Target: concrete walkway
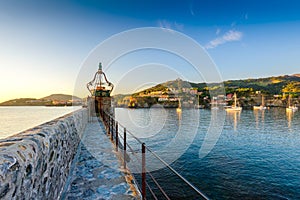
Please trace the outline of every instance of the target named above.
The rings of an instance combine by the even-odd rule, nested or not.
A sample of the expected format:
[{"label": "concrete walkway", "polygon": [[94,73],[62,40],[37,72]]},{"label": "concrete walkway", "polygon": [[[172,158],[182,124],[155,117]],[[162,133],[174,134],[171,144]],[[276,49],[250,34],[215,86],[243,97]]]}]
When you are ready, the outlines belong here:
[{"label": "concrete walkway", "polygon": [[138,199],[133,191],[133,185],[128,184],[125,179],[125,176],[129,176],[120,171],[120,164],[116,155],[113,149],[115,149],[105,133],[105,130],[103,124],[94,119],[93,122],[88,123],[71,168],[70,176],[66,186],[65,191],[62,195],[62,199],[71,200],[93,200],[97,199],[114,200],[125,200]]}]

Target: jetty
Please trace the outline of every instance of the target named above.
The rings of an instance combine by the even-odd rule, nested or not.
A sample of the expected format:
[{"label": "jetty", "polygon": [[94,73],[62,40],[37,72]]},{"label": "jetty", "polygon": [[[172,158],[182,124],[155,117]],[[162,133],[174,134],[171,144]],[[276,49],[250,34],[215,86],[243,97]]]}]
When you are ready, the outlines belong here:
[{"label": "jetty", "polygon": [[[114,199],[118,200],[141,199],[171,199],[186,198],[208,199],[203,193],[182,176],[165,161],[161,158],[142,141],[116,121],[110,95],[114,85],[108,81],[102,69],[101,63],[92,81],[88,83],[87,87],[91,93],[86,106],[79,110],[4,139],[0,140],[0,199],[60,199],[65,200]],[[175,192],[193,191],[193,196],[180,196],[166,188],[160,183],[161,174],[149,170],[150,166],[159,164],[163,167],[163,174],[176,177],[176,187],[183,188]],[[128,141],[135,141],[134,145]]]},{"label": "jetty", "polygon": [[130,180],[130,174],[127,174],[120,170],[120,163],[118,159],[113,145],[107,136],[103,124],[94,118],[91,122],[88,123],[78,148],[77,153],[71,167],[69,178],[65,187],[65,190],[63,194],[62,199],[112,199],[128,200],[133,199],[139,199],[133,184],[125,180]]}]

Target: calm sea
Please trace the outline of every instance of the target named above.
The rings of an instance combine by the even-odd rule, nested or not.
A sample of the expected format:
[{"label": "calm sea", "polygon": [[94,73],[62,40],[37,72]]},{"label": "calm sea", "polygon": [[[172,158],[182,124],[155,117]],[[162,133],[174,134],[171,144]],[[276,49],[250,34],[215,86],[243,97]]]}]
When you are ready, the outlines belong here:
[{"label": "calm sea", "polygon": [[64,115],[80,108],[81,107],[56,107],[34,106],[7,106],[9,107],[0,106],[0,138],[4,138],[28,129],[38,125],[54,119]]},{"label": "calm sea", "polygon": [[[126,127],[166,160],[170,157],[169,164],[179,172],[211,199],[300,199],[300,112],[286,113],[285,109],[277,108],[261,111],[244,110],[240,113],[224,113],[225,120],[220,133],[210,137],[207,142],[214,145],[213,149],[204,157],[199,156],[200,149],[206,137],[214,112],[224,112],[222,111],[199,110],[196,117],[194,110],[183,110],[178,114],[175,109],[133,109],[117,108],[116,113],[117,120]],[[171,195],[172,199],[199,199],[196,195],[165,169],[159,169],[153,172],[160,182],[162,187]]]}]

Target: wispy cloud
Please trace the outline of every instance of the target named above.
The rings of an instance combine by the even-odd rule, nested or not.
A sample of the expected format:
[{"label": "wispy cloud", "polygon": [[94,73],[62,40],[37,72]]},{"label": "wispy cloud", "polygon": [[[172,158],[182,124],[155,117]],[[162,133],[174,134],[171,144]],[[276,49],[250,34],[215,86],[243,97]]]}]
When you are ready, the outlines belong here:
[{"label": "wispy cloud", "polygon": [[195,16],[195,14],[193,10],[194,5],[193,7],[193,1],[192,1],[189,6],[190,12],[192,16]]},{"label": "wispy cloud", "polygon": [[228,42],[239,41],[242,39],[243,33],[238,31],[232,30],[230,30],[220,37],[218,37],[208,43],[205,47],[207,49],[211,49],[223,44],[224,44]]},{"label": "wispy cloud", "polygon": [[159,20],[158,22],[158,26],[161,28],[171,29],[171,23],[166,20]]},{"label": "wispy cloud", "polygon": [[184,24],[179,23],[175,22],[173,23],[166,20],[160,20],[158,21],[158,25],[161,29],[162,28],[168,29],[173,30],[171,29],[176,30],[183,31],[184,27]]}]

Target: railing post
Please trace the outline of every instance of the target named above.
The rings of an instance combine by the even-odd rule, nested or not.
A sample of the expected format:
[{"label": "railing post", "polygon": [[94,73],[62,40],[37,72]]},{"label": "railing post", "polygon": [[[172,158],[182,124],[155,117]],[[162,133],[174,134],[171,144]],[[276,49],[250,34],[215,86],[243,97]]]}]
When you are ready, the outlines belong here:
[{"label": "railing post", "polygon": [[124,137],[123,147],[124,153],[123,157],[123,161],[124,169],[126,169],[126,139],[127,141],[126,137],[127,133],[126,135],[126,128],[124,128],[124,135],[123,139]]},{"label": "railing post", "polygon": [[108,125],[109,115],[105,114],[106,118],[105,116],[106,121],[105,119],[106,125],[107,130],[108,129]]},{"label": "railing post", "polygon": [[113,141],[113,135],[114,129],[113,131],[114,125],[114,120],[115,119],[111,118],[111,136],[110,134],[111,138],[111,141]]},{"label": "railing post", "polygon": [[104,124],[105,128],[106,126],[106,122],[105,124],[106,117],[104,112],[102,112],[102,120]]},{"label": "railing post", "polygon": [[115,134],[116,139],[115,137],[116,142],[115,140],[116,147],[116,151],[118,151],[118,123],[116,120],[115,131],[116,129]]},{"label": "railing post", "polygon": [[145,143],[142,143],[142,199],[145,200],[146,198],[146,165],[145,150]]},{"label": "railing post", "polygon": [[108,124],[107,129],[108,129],[107,133],[110,134],[110,120],[111,122],[110,117],[108,114]]}]

